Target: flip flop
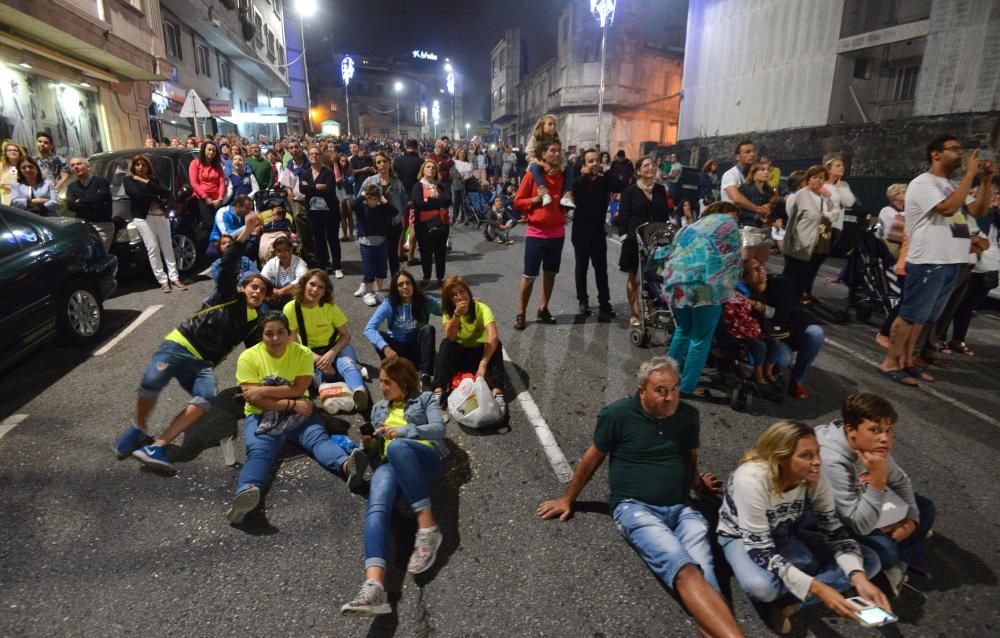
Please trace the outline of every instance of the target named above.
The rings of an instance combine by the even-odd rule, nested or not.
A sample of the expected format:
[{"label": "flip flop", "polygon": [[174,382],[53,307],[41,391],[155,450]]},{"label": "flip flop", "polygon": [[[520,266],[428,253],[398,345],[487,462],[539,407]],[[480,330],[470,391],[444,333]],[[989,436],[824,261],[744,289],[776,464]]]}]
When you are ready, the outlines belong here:
[{"label": "flip flop", "polygon": [[[887,377],[896,383],[909,387],[919,387],[919,381],[911,376],[906,372],[902,370],[884,370],[878,368],[879,373]],[[911,379],[914,383],[907,383],[906,379]]]},{"label": "flip flop", "polygon": [[911,377],[924,382],[933,382],[935,381],[934,377],[918,366],[913,366],[902,370]]}]

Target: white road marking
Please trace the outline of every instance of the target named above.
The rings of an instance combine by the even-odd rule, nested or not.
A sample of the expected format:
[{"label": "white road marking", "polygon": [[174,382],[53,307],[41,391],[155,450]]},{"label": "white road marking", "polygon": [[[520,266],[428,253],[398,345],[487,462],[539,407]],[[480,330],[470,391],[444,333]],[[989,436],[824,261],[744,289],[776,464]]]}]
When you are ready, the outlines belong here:
[{"label": "white road marking", "polygon": [[27,418],[30,415],[24,414],[15,414],[8,417],[1,422],[0,423],[0,440],[15,427]]},{"label": "white road marking", "polygon": [[111,350],[118,343],[132,332],[143,322],[164,306],[162,305],[154,305],[147,308],[130,324],[120,333],[98,350],[94,352],[92,356],[100,356],[105,354]]},{"label": "white road marking", "polygon": [[[995,427],[1000,428],[1000,420],[979,411],[931,387],[929,383],[923,381],[918,389],[967,413]],[[852,356],[857,359],[878,368],[880,362],[874,360],[860,353],[845,345],[826,337],[825,343]]]},{"label": "white road marking", "polygon": [[557,478],[560,482],[567,483],[572,479],[573,471],[563,452],[533,399],[529,391],[525,388],[520,376],[514,368],[505,348],[502,353],[505,362],[512,365],[507,366],[507,375],[516,393],[516,401],[533,427],[542,447]]}]

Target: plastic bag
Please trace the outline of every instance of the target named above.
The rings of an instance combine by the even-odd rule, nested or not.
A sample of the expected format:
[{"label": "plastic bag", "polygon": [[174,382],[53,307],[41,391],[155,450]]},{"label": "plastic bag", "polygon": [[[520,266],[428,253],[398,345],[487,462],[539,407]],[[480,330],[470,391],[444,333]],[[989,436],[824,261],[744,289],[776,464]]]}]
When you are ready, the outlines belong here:
[{"label": "plastic bag", "polygon": [[318,402],[327,413],[332,415],[334,414],[350,412],[355,409],[355,404],[353,398],[353,393],[347,384],[343,382],[334,382],[332,383],[324,383],[319,386],[319,391]]},{"label": "plastic bag", "polygon": [[464,379],[448,398],[448,410],[454,420],[464,426],[477,429],[493,427],[501,424],[504,415],[501,407],[493,397],[489,387],[483,378],[479,378],[474,381],[470,379]]}]

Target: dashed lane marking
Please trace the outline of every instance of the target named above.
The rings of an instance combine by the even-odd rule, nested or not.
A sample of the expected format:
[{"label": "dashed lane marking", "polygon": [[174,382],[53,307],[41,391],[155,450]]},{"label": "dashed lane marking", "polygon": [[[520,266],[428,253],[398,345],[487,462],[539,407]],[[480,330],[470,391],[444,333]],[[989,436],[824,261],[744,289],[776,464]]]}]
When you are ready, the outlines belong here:
[{"label": "dashed lane marking", "polygon": [[0,423],[0,440],[15,427],[27,418],[30,415],[24,414],[15,414],[8,417],[1,422]]},{"label": "dashed lane marking", "polygon": [[[995,427],[1000,428],[1000,420],[997,419],[975,409],[929,386],[928,382],[922,382],[917,389],[926,393],[959,409]],[[847,346],[827,337],[825,343],[852,356],[857,359],[877,368],[880,363],[858,352]]]},{"label": "dashed lane marking", "polygon": [[101,356],[108,352],[123,339],[136,329],[142,323],[164,306],[162,305],[153,305],[143,310],[141,314],[119,334],[98,350],[94,352],[92,356]]},{"label": "dashed lane marking", "polygon": [[507,365],[507,375],[516,393],[516,401],[532,426],[539,441],[558,480],[563,483],[567,483],[572,479],[573,471],[564,454],[530,393],[524,385],[518,372],[514,367],[506,349],[502,350],[503,359]]}]

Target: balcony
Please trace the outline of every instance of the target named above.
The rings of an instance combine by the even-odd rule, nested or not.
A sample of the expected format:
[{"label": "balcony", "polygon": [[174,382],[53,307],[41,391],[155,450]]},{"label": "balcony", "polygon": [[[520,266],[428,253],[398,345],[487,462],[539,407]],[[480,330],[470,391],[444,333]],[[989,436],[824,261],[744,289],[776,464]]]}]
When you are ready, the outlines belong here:
[{"label": "balcony", "polygon": [[[161,0],[161,4],[179,18],[208,43],[229,58],[235,66],[260,83],[264,88],[279,94],[288,94],[290,86],[286,73],[275,70],[265,57],[263,34],[259,28],[254,39],[248,42],[244,39],[238,11],[229,9],[216,0]],[[273,13],[268,7],[262,7],[259,11],[266,21],[264,25],[271,24],[272,30],[283,33],[282,21],[278,18],[272,21]],[[247,3],[253,9],[253,3]]]}]

